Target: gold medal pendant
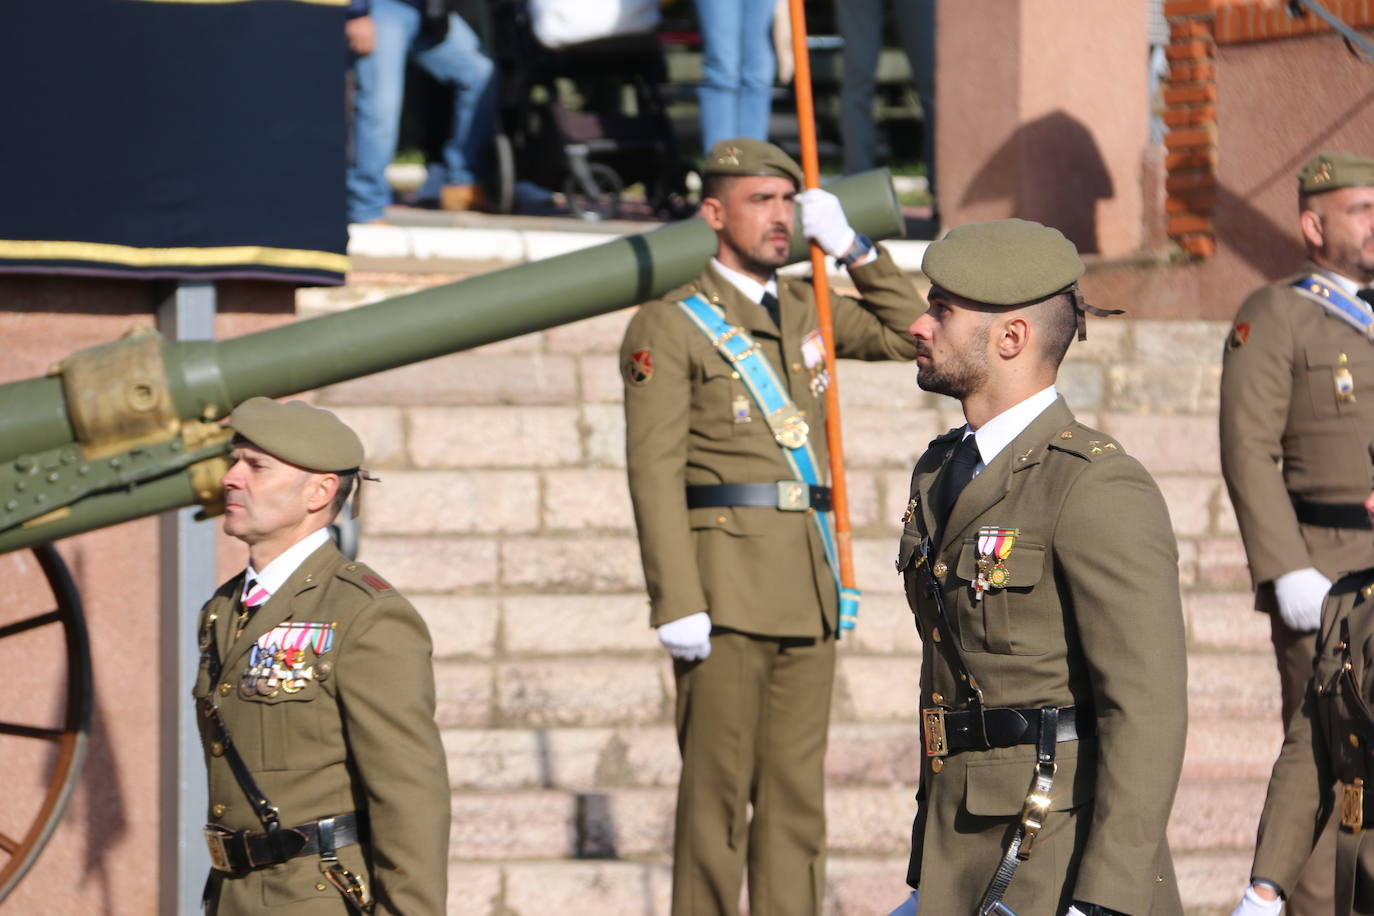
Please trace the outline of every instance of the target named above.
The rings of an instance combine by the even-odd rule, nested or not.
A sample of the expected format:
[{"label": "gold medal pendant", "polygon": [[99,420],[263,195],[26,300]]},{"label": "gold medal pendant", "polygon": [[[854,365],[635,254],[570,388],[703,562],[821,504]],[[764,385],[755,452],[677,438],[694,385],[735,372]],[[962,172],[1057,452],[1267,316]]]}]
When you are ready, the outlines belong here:
[{"label": "gold medal pendant", "polygon": [[989,586],[995,588],[1005,588],[1009,581],[1009,573],[1002,561],[1000,559],[988,570],[986,578]]},{"label": "gold medal pendant", "polygon": [[1004,589],[1010,584],[1010,573],[1004,562],[1010,555],[1020,530],[993,526],[986,526],[979,529],[976,542],[979,556],[977,560],[978,578],[974,585],[976,597],[981,597],[981,592],[989,588]]}]

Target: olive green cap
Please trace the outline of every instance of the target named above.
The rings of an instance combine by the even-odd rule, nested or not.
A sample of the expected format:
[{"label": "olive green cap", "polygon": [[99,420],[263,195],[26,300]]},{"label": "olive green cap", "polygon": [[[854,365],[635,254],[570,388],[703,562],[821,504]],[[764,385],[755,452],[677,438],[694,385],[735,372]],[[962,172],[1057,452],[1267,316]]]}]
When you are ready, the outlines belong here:
[{"label": "olive green cap", "polygon": [[1014,306],[1036,301],[1066,290],[1083,274],[1085,267],[1073,243],[1057,230],[1029,220],[1007,219],[968,224],[954,228],[944,238],[930,244],[923,257],[922,270],[933,284],[964,298],[992,306]]},{"label": "olive green cap", "polygon": [[1302,194],[1315,194],[1347,187],[1374,186],[1374,159],[1336,151],[1322,151],[1306,163],[1298,175],[1299,189]]},{"label": "olive green cap", "polygon": [[777,176],[791,179],[799,190],[804,184],[803,171],[797,163],[777,146],[754,138],[738,137],[719,141],[714,144],[706,158],[704,175],[743,176]]},{"label": "olive green cap", "polygon": [[254,397],[237,406],[229,418],[229,427],[260,449],[279,459],[308,470],[320,472],[346,472],[359,468],[364,458],[363,445],[357,434],[330,411],[317,408],[299,400],[280,403],[264,397]]}]

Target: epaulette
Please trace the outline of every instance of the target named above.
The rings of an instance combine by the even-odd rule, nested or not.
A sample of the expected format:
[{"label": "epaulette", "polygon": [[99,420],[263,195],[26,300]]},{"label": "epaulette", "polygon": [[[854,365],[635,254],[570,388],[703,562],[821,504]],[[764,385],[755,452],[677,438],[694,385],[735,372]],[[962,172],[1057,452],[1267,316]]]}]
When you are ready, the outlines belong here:
[{"label": "epaulette", "polygon": [[337,577],[351,583],[372,597],[378,597],[388,592],[394,591],[392,586],[364,564],[351,561],[340,566],[337,573]]},{"label": "epaulette", "polygon": [[1106,434],[1078,423],[1074,423],[1054,434],[1047,446],[1049,448],[1071,453],[1090,461],[1125,453],[1118,442]]}]

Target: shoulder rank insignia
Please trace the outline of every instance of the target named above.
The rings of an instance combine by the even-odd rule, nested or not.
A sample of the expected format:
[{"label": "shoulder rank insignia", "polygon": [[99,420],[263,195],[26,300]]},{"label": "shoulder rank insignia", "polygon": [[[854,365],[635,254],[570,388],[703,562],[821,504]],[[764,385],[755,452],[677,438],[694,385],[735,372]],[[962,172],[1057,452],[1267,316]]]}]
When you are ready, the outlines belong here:
[{"label": "shoulder rank insignia", "polygon": [[1010,583],[1010,577],[1004,561],[1009,557],[1019,533],[1019,529],[1011,529],[992,526],[984,526],[979,529],[977,536],[977,545],[978,557],[976,561],[977,573],[973,586],[975,600],[980,600],[983,592],[989,588],[1006,588]]},{"label": "shoulder rank insignia", "polygon": [[366,573],[362,575],[362,581],[378,592],[390,590],[391,586],[380,578],[370,573]]}]

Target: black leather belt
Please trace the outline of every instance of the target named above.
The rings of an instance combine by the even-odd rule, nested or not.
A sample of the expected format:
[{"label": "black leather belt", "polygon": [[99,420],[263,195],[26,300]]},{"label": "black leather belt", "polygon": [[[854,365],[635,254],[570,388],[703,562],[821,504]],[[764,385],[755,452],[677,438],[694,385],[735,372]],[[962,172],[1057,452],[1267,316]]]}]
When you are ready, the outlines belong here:
[{"label": "black leather belt", "polygon": [[[212,867],[219,871],[240,872],[282,863],[292,858],[321,854],[320,827],[321,820],[281,830],[285,857],[274,855],[270,838],[266,832],[246,831],[232,832],[217,825],[207,825],[203,831],[210,853]],[[333,847],[337,848],[360,843],[357,815],[351,813],[333,817]]]},{"label": "black leather belt", "polygon": [[1297,518],[1301,523],[1323,527],[1362,530],[1371,530],[1370,519],[1362,503],[1333,503],[1312,501],[1291,495]]},{"label": "black leather belt", "polygon": [[690,485],[686,487],[687,508],[722,507],[763,507],[789,511],[801,511],[811,507],[821,511],[830,511],[832,507],[831,488],[824,486],[809,486],[801,481],[788,480],[772,483],[719,484],[715,485]]},{"label": "black leather belt", "polygon": [[[950,752],[971,749],[985,750],[991,747],[1007,747],[1039,743],[1041,709],[988,708],[981,710],[981,724],[978,710],[953,711],[940,708],[922,709],[926,752],[927,756],[942,756]],[[1096,735],[1095,716],[1088,710],[1080,711],[1076,705],[1057,709],[1055,742],[1059,743]]]}]

